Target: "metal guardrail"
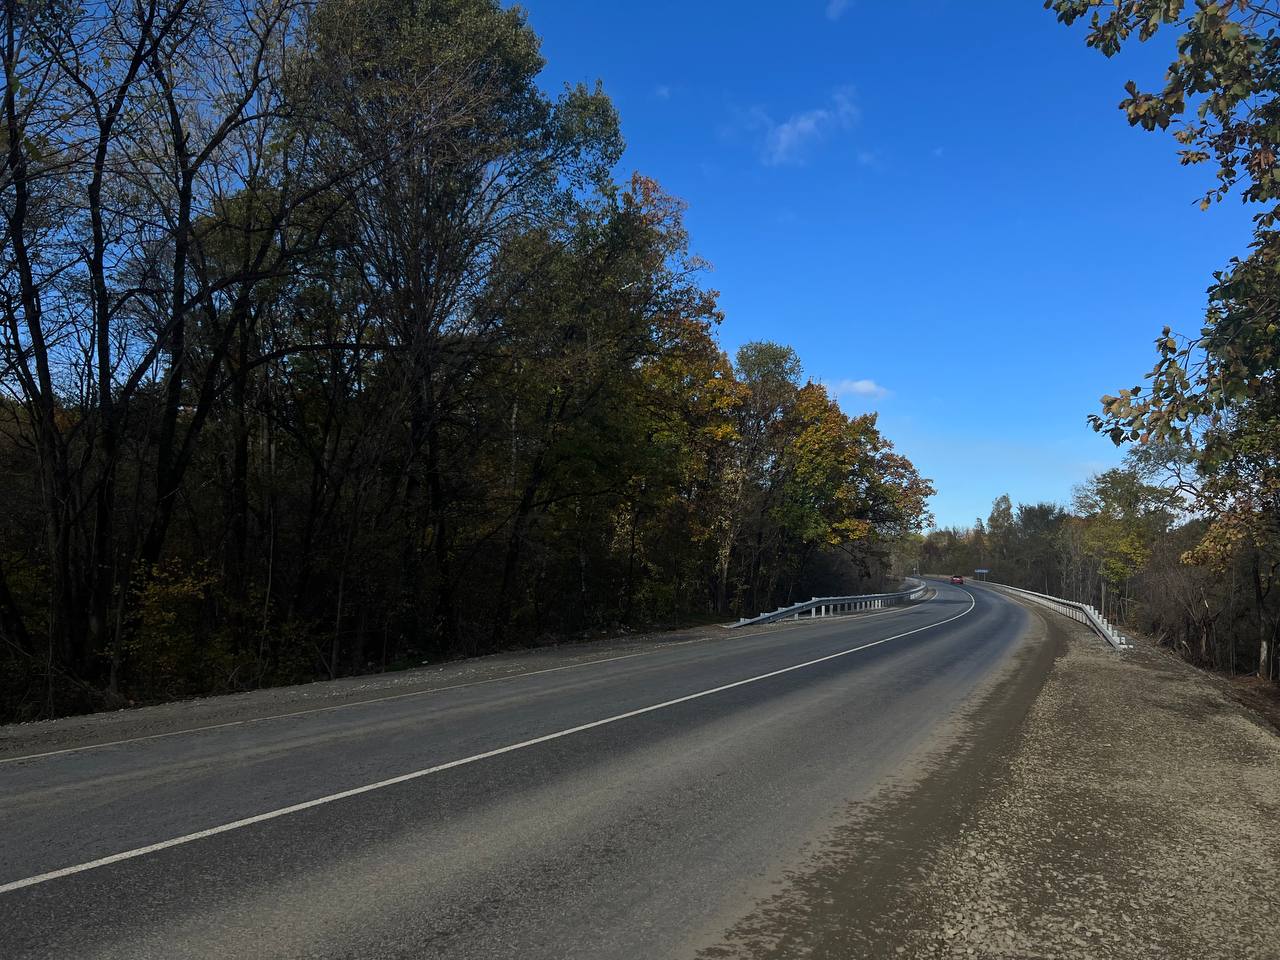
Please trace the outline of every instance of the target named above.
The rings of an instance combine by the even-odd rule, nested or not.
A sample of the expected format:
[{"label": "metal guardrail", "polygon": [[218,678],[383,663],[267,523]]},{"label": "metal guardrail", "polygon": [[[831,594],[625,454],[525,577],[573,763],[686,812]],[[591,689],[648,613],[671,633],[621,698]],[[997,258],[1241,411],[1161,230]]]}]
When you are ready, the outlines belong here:
[{"label": "metal guardrail", "polygon": [[807,613],[806,619],[823,617],[847,615],[862,610],[893,606],[920,598],[929,588],[923,581],[913,578],[908,578],[903,582],[915,585],[905,590],[892,593],[835,597],[815,598],[751,618],[742,618],[737,623],[728,625],[730,629],[749,625],[764,624],[787,619],[800,619],[801,615]]},{"label": "metal guardrail", "polygon": [[1091,606],[991,581],[974,581],[982,584],[998,588],[1052,609],[1061,614],[1088,626],[1117,650],[1131,650],[1133,645]]}]

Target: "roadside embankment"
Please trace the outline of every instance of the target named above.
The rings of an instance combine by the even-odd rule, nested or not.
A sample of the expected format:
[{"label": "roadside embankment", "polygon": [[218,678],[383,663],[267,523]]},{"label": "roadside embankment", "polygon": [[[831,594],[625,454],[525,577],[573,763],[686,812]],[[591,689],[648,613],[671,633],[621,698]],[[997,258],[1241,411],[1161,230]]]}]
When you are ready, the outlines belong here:
[{"label": "roadside embankment", "polygon": [[1278,958],[1280,950],[1280,737],[1195,669],[1145,646],[1119,657],[1079,626],[1062,621],[1067,645],[1027,718],[1021,735],[988,794],[950,842],[939,849],[920,885],[921,924],[903,944],[915,956],[1182,958]]},{"label": "roadside embankment", "polygon": [[995,695],[974,713],[952,750],[916,783],[899,787],[870,809],[852,811],[849,824],[752,917],[743,921],[705,957],[1066,958],[1276,960],[1280,950],[1280,735],[1211,678],[1146,644],[1120,656],[1082,627],[1048,613],[1035,614],[1044,624],[1030,642],[1056,647],[1058,656],[1015,729],[1001,729],[1010,717]]}]

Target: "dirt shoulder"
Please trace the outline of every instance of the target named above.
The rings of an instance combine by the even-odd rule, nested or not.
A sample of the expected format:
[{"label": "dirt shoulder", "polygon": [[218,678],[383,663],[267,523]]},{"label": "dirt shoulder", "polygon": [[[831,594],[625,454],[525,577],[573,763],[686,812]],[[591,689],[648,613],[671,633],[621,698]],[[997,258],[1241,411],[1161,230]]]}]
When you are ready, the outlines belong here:
[{"label": "dirt shoulder", "polygon": [[1031,645],[1057,657],[1020,717],[1010,680],[967,718],[967,731],[916,783],[900,785],[868,808],[850,811],[849,821],[820,853],[704,957],[925,958],[1197,958],[1280,958],[1280,735],[1212,678],[1144,644],[1121,656],[1071,621],[1036,611]]}]

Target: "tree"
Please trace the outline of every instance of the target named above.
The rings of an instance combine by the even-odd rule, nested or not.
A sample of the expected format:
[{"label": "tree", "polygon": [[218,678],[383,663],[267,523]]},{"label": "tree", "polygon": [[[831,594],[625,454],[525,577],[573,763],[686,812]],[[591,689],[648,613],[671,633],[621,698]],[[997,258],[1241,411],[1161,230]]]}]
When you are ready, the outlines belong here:
[{"label": "tree", "polygon": [[1062,573],[1059,567],[1056,545],[1061,528],[1067,515],[1060,506],[1050,503],[1019,504],[1017,508],[1013,552],[1015,566],[1025,572],[1025,581],[1040,584],[1039,591],[1052,594],[1060,588]]},{"label": "tree", "polygon": [[[548,225],[573,207],[575,190],[604,187],[621,150],[616,113],[603,91],[577,87],[552,102],[534,80],[543,65],[538,40],[518,8],[503,9],[495,0],[432,0],[428,2],[329,0],[317,9],[308,98],[321,105],[333,134],[322,162],[340,169],[363,157],[362,176],[342,182],[370,301],[363,307],[378,315],[398,364],[408,425],[397,514],[407,523],[402,591],[410,636],[429,628],[448,651],[458,644],[458,511],[468,497],[469,443],[454,443],[448,433],[471,398],[475,370],[500,325],[501,307],[488,283],[495,259],[512,236]],[[433,597],[432,607],[422,610],[418,597]]]},{"label": "tree", "polygon": [[[666,484],[649,483],[664,472],[652,457],[658,424],[652,418],[665,400],[652,396],[651,365],[707,352],[711,327],[719,318],[714,296],[694,283],[700,264],[689,255],[681,205],[650,179],[635,175],[627,191],[580,210],[560,235],[542,229],[516,239],[504,252],[495,291],[503,301],[497,378],[504,386],[500,416],[509,421],[510,455],[495,466],[508,508],[501,515],[507,533],[491,641],[497,645],[504,637],[531,525],[565,501],[613,501],[625,510],[629,537],[625,606],[629,606],[635,590],[635,564],[640,513]],[[576,607],[582,612],[589,600],[578,596]]]},{"label": "tree", "polygon": [[[1113,57],[1134,35],[1142,42],[1167,29],[1177,31],[1177,54],[1159,91],[1145,92],[1131,81],[1121,105],[1132,124],[1151,130],[1174,126],[1182,164],[1216,164],[1216,183],[1203,195],[1202,209],[1238,191],[1243,201],[1258,205],[1251,253],[1214,275],[1206,317],[1197,334],[1178,338],[1167,325],[1155,342],[1159,359],[1147,377],[1150,387],[1136,386],[1102,397],[1102,412],[1089,417],[1095,429],[1108,434],[1115,443],[1180,444],[1194,457],[1196,469],[1206,479],[1194,504],[1215,521],[1202,548],[1186,554],[1190,561],[1222,563],[1225,544],[1258,544],[1260,531],[1274,530],[1274,503],[1268,482],[1245,465],[1280,457],[1280,433],[1238,428],[1260,410],[1263,424],[1275,406],[1280,367],[1279,281],[1280,239],[1274,227],[1280,207],[1280,179],[1275,176],[1280,136],[1280,42],[1274,28],[1280,8],[1273,0],[1201,0],[1192,8],[1180,0],[1131,0],[1099,13],[1100,0],[1048,0],[1047,6],[1067,25],[1089,14],[1088,44]],[[1266,564],[1259,558],[1255,600],[1260,631],[1260,674],[1276,678],[1274,630],[1268,630]]]},{"label": "tree", "polygon": [[1008,568],[1012,546],[1014,515],[1012,503],[1008,495],[1004,493],[994,500],[986,525],[986,541],[993,566],[1002,571]]},{"label": "tree", "polygon": [[1131,468],[1107,470],[1076,488],[1074,500],[1075,514],[1081,521],[1081,542],[1086,555],[1093,561],[1102,589],[1098,595],[1100,605],[1106,608],[1108,587],[1112,604],[1124,603],[1124,592],[1129,582],[1148,562],[1152,545],[1168,532],[1171,525],[1170,494],[1165,489],[1144,484],[1136,471]]},{"label": "tree", "polygon": [[[751,580],[758,579],[766,538],[765,521],[776,493],[781,466],[777,457],[783,420],[794,403],[801,376],[800,360],[791,348],[768,342],[754,342],[743,345],[737,352],[734,373],[740,387],[734,408],[734,429],[731,440],[733,457],[724,474],[727,489],[718,526],[721,540],[715,591],[716,609],[727,613],[734,561],[745,553],[748,565],[756,571]],[[751,587],[740,581],[736,591],[739,602]]]},{"label": "tree", "polygon": [[1187,562],[1202,565],[1221,575],[1243,560],[1246,566],[1256,620],[1259,676],[1279,682],[1280,606],[1275,602],[1274,591],[1280,578],[1280,440],[1280,407],[1266,407],[1261,397],[1237,406],[1206,433],[1197,467],[1204,479],[1196,502],[1210,523],[1201,541],[1184,555]]}]

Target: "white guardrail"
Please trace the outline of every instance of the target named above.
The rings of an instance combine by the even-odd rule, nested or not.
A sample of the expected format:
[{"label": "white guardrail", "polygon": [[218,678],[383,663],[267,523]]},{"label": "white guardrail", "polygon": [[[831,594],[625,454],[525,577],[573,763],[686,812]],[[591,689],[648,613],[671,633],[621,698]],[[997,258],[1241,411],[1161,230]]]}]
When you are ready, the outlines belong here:
[{"label": "white guardrail", "polygon": [[1093,608],[1087,605],[991,581],[973,581],[984,585],[997,588],[1049,608],[1069,618],[1088,626],[1117,650],[1131,650],[1133,645]]},{"label": "white guardrail", "polygon": [[728,625],[730,629],[750,625],[765,624],[787,619],[799,620],[802,614],[807,614],[806,619],[823,617],[847,615],[862,610],[893,606],[919,599],[929,588],[923,581],[913,578],[908,578],[903,582],[911,585],[907,589],[893,593],[815,598],[751,618],[740,619],[737,623]]}]

